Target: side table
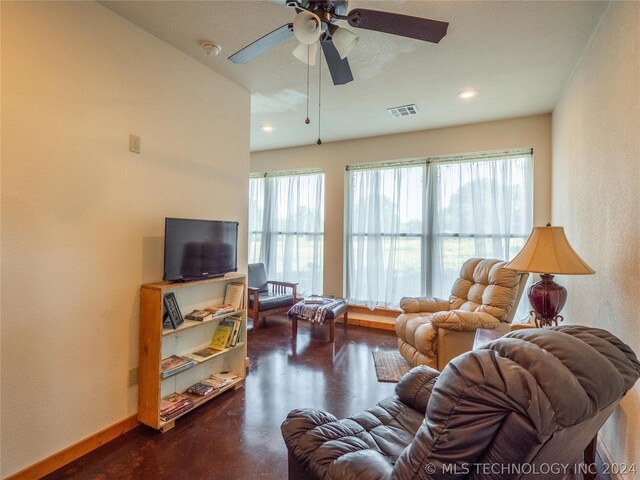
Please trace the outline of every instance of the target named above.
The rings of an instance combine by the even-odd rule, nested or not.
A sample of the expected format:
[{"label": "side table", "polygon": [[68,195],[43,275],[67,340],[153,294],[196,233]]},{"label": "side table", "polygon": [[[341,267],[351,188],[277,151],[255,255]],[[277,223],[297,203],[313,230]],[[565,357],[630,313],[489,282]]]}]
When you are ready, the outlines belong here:
[{"label": "side table", "polygon": [[478,328],[474,338],[473,351],[479,348],[483,345],[499,338],[508,333],[500,330],[494,329],[495,330],[488,329],[484,329]]}]

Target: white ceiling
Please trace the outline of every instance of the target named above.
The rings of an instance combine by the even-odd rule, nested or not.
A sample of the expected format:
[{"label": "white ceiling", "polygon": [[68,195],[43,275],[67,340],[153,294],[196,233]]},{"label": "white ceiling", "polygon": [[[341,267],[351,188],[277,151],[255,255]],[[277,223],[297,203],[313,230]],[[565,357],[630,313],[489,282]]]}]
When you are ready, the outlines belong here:
[{"label": "white ceiling", "polygon": [[[587,1],[351,1],[348,9],[367,8],[442,20],[450,23],[448,33],[438,45],[392,35],[348,27],[360,36],[360,41],[348,57],[355,80],[347,85],[333,86],[325,62],[321,74],[321,136],[323,143],[349,139],[420,130],[551,112],[608,3]],[[245,65],[232,64],[227,57],[272,30],[293,20],[296,12],[276,1],[217,0],[213,1],[104,1],[103,5],[248,90],[252,93],[251,146],[252,151],[315,144],[318,137],[318,67],[311,67],[309,125],[305,125],[307,67],[290,54],[297,44],[295,38],[288,40]],[[412,103],[417,104],[419,115],[393,119],[386,108]],[[212,40],[223,47],[218,57],[208,56],[200,45],[203,40]],[[455,95],[467,87],[480,91],[476,98],[464,101]],[[264,124],[273,125],[274,132],[263,132],[259,127]]]}]

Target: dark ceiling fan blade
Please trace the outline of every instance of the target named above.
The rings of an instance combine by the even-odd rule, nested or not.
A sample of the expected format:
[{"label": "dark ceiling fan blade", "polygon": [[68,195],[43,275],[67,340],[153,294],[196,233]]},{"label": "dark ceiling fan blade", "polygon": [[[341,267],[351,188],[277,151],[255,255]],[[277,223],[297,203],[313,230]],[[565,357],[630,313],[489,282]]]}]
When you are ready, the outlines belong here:
[{"label": "dark ceiling fan blade", "polygon": [[334,85],[342,85],[353,81],[353,76],[347,59],[341,59],[339,54],[331,38],[322,36],[321,41],[321,45]]},{"label": "dark ceiling fan blade", "polygon": [[438,43],[446,34],[449,23],[430,19],[397,14],[388,12],[364,9],[354,9],[348,13],[348,23],[354,27],[377,31],[434,43]]},{"label": "dark ceiling fan blade", "polygon": [[274,47],[283,41],[293,36],[293,24],[289,23],[284,25],[269,33],[230,56],[227,58],[231,61],[238,64],[245,64]]}]

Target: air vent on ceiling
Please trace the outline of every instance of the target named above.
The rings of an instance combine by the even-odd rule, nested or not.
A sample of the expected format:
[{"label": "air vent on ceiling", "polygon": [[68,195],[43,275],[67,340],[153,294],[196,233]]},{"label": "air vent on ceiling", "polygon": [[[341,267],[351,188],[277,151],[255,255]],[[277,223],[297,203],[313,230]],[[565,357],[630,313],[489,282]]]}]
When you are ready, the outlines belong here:
[{"label": "air vent on ceiling", "polygon": [[400,106],[387,109],[390,114],[395,118],[403,117],[417,114],[418,110],[415,104],[411,104],[409,105]]}]

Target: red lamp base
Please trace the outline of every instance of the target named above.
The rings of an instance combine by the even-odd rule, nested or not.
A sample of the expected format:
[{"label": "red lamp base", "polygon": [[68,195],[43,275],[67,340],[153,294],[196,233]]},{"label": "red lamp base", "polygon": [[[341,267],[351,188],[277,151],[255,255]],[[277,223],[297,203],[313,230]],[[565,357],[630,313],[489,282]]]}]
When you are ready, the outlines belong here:
[{"label": "red lamp base", "polygon": [[558,314],[564,306],[567,298],[567,292],[565,288],[553,281],[554,275],[546,274],[542,274],[540,281],[532,285],[528,291],[528,297],[534,313],[537,327],[543,327],[556,325],[564,318]]}]

